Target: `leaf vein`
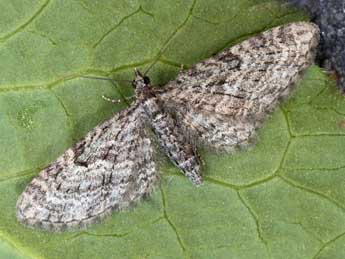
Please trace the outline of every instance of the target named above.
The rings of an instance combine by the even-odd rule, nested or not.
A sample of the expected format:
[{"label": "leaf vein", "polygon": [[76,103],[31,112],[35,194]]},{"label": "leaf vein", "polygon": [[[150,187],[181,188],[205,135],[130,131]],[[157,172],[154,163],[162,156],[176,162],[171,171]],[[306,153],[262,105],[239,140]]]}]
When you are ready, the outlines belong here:
[{"label": "leaf vein", "polygon": [[17,28],[10,32],[5,35],[6,36],[0,37],[0,42],[2,42],[2,43],[6,41],[16,34],[23,30],[35,20],[43,11],[48,5],[50,2],[50,0],[46,0],[46,2],[42,4],[42,5],[28,20],[21,25],[17,27]]}]

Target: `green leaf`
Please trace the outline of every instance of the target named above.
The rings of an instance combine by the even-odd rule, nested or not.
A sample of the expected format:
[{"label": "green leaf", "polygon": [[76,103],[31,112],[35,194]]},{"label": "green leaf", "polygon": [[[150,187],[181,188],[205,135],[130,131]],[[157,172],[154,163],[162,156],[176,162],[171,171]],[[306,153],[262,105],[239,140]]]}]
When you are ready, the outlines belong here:
[{"label": "green leaf", "polygon": [[0,206],[0,258],[275,258],[345,258],[345,162],[342,158],[345,150],[345,100],[338,93],[333,82],[317,67],[311,68],[290,100],[277,109],[259,132],[258,143],[247,151],[233,154],[203,153],[205,184],[197,189],[166,160],[161,167],[162,182],[151,197],[132,210],[115,214],[83,231],[52,233],[28,228],[17,223],[15,215],[16,200],[27,184],[36,174],[93,127],[125,106],[124,104],[115,106],[102,100],[102,94],[115,99],[132,95],[132,89],[123,83],[117,90],[107,81],[93,80],[80,77],[91,74],[129,80],[133,78],[133,69],[137,67],[143,70],[157,61],[149,73],[155,84],[163,84],[176,76],[182,64],[189,66],[221,50],[257,33],[280,24],[306,19],[302,14],[290,9],[280,7],[277,2],[258,0],[188,0],[166,1],[161,0],[75,1],[59,1],[39,0],[27,2],[3,0],[0,4],[2,12],[0,19]]}]

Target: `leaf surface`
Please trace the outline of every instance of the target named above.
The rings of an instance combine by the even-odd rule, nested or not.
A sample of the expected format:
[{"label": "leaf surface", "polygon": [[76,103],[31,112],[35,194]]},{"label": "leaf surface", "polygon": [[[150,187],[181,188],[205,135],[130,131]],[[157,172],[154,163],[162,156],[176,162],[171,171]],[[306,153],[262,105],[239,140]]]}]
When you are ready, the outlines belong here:
[{"label": "leaf surface", "polygon": [[114,214],[102,222],[82,231],[53,233],[30,229],[17,223],[15,216],[16,200],[32,177],[97,124],[123,108],[125,104],[115,106],[102,100],[102,94],[115,99],[133,95],[132,88],[123,83],[116,89],[109,82],[82,78],[85,74],[132,80],[134,67],[144,70],[156,61],[149,74],[156,85],[163,84],[175,77],[182,64],[187,67],[244,39],[277,25],[307,19],[304,15],[294,10],[280,7],[276,2],[251,0],[188,0],[166,1],[161,0],[99,1],[84,0],[74,1],[4,1],[0,5],[4,14],[0,18],[0,204],[0,258],[266,258],[345,258],[345,160],[345,100],[338,93],[333,82],[315,66],[309,70],[293,96],[275,111],[259,132],[258,143],[247,151],[233,154],[203,153],[205,184],[196,189],[168,162],[164,162],[161,169],[162,181],[152,197],[132,210]]}]

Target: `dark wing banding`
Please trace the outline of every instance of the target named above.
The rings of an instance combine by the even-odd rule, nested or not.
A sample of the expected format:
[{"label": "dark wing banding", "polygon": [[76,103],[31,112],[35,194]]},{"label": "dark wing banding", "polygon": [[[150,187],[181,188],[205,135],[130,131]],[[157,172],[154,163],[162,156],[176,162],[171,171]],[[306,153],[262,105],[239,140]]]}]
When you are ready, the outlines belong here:
[{"label": "dark wing banding", "polygon": [[248,142],[267,115],[274,109],[282,98],[286,97],[302,74],[313,62],[316,47],[318,43],[319,33],[317,26],[311,23],[303,22],[298,22],[277,27],[262,33],[228,49],[215,56],[195,65],[190,69],[179,74],[176,80],[170,82],[162,89],[157,90],[160,97],[171,110],[175,112],[184,124],[186,129],[190,129],[200,142],[210,146],[227,150],[231,150],[239,144]]},{"label": "dark wing banding", "polygon": [[134,105],[94,128],[78,143],[74,147],[69,149],[53,163],[39,173],[26,188],[19,198],[17,204],[17,217],[19,221],[31,226],[37,226],[49,230],[58,231],[75,227],[83,227],[94,222],[115,210],[121,210],[126,208],[151,192],[154,184],[158,179],[155,168],[153,144],[148,136],[147,131],[141,118],[142,111],[139,105]]}]

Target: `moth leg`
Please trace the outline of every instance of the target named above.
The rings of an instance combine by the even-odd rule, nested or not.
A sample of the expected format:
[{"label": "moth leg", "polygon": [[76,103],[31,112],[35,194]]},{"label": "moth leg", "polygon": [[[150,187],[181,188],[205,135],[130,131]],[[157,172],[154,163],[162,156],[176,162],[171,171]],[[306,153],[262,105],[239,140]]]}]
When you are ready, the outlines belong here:
[{"label": "moth leg", "polygon": [[184,64],[181,64],[180,67],[180,72],[179,70],[180,73],[183,72],[184,68]]},{"label": "moth leg", "polygon": [[[121,99],[112,99],[103,95],[102,96],[103,99],[112,103],[120,103],[122,102]],[[134,94],[133,96],[125,97],[125,100],[128,101],[132,99],[136,99],[135,98]]]},{"label": "moth leg", "polygon": [[107,101],[113,103],[121,103],[121,100],[119,99],[112,99],[103,95],[102,94],[102,98]]}]

